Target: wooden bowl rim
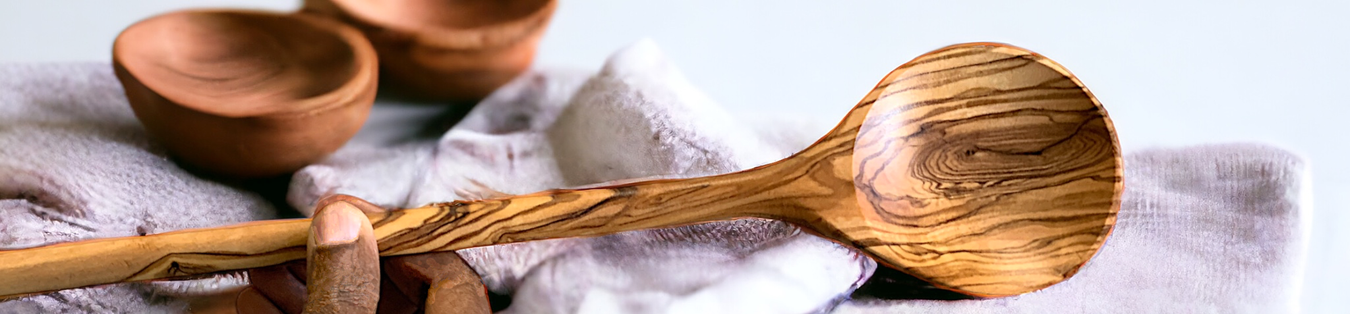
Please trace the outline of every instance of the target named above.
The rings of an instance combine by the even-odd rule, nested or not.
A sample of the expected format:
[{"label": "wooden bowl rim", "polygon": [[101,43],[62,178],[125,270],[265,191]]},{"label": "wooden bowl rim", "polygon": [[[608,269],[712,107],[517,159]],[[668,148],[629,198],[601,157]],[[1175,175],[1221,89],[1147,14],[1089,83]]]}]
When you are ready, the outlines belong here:
[{"label": "wooden bowl rim", "polygon": [[403,34],[411,35],[410,40],[423,46],[455,50],[480,50],[509,45],[526,39],[546,27],[558,5],[558,0],[546,0],[534,11],[526,15],[485,26],[466,28],[425,27],[412,29],[398,27],[388,21],[394,17],[377,16],[370,14],[366,11],[352,8],[343,0],[327,0],[348,16],[358,22]]},{"label": "wooden bowl rim", "polygon": [[[122,31],[114,41],[113,49],[113,61],[115,66],[125,70],[129,79],[153,92],[158,96],[181,107],[208,114],[230,118],[303,116],[351,105],[363,95],[374,92],[377,83],[378,59],[375,50],[364,34],[355,28],[329,19],[299,14],[247,9],[187,9],[163,13],[137,21]],[[189,14],[232,15],[278,17],[308,24],[317,30],[330,33],[336,36],[353,55],[352,60],[355,71],[340,85],[326,92],[305,98],[288,101],[285,106],[276,106],[263,112],[242,113],[217,106],[210,106],[180,99],[164,94],[161,90],[177,88],[171,84],[151,85],[137,77],[137,67],[128,67],[123,58],[128,58],[130,46],[122,38],[128,31],[154,20],[172,16]]]}]

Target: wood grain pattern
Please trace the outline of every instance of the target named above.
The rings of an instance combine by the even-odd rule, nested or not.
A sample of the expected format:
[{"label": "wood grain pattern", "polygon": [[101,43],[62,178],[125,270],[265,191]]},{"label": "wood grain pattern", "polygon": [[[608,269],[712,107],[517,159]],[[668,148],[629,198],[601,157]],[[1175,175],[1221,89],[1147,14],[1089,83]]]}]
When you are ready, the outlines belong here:
[{"label": "wood grain pattern", "polygon": [[[596,236],[626,231],[746,217],[780,219],[861,250],[883,263],[945,289],[976,296],[1005,296],[1035,291],[1068,278],[1098,250],[1113,225],[1123,186],[1121,158],[1113,130],[1103,108],[1077,80],[1055,63],[1027,51],[1005,45],[977,43],[948,47],[922,56],[892,72],[848,114],[837,128],[807,149],[779,162],[740,172],[700,178],[649,181],[581,190],[557,190],[490,200],[445,203],[371,216],[382,255],[392,256],[561,237]],[[303,258],[307,220],[265,222],[130,238],[96,240],[0,253],[0,295],[13,295],[117,282],[165,278],[265,266]]]},{"label": "wood grain pattern", "polygon": [[1096,252],[1113,226],[1123,182],[1120,154],[1110,123],[1100,105],[1066,70],[1041,56],[1015,48],[992,45],[967,45],[927,54],[898,69],[893,80],[878,87],[878,96],[857,134],[853,163],[859,203],[876,236],[858,244],[877,255],[893,257],[887,261],[918,277],[960,291],[978,295],[998,295],[1037,290],[1066,279]]}]

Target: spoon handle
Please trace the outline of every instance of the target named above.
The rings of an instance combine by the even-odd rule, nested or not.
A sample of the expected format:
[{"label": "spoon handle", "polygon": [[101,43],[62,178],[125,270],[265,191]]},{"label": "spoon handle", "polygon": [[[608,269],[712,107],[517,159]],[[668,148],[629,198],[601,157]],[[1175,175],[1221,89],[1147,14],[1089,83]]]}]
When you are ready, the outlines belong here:
[{"label": "spoon handle", "polygon": [[98,239],[58,244],[25,249],[0,251],[0,300],[35,293],[121,282],[187,276],[274,265],[305,258],[309,219],[292,219],[250,222],[223,227],[185,230],[146,236]]},{"label": "spoon handle", "polygon": [[[382,256],[404,255],[552,238],[596,236],[634,230],[683,225],[742,217],[761,217],[803,223],[816,213],[802,209],[794,199],[811,196],[795,191],[770,191],[793,187],[775,182],[767,171],[748,171],[709,177],[652,181],[577,190],[555,190],[498,199],[445,203],[372,215],[371,219]],[[252,222],[223,227],[185,230],[145,236],[99,239],[0,252],[0,298],[111,283],[181,277],[269,266],[305,258],[308,218]]]}]

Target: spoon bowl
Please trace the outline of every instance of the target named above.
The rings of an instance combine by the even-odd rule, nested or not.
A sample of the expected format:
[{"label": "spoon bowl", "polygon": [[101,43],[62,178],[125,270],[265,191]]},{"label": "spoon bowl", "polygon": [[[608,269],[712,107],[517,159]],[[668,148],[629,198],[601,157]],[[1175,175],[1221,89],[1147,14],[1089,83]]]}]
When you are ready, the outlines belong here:
[{"label": "spoon bowl", "polygon": [[951,47],[921,56],[896,70],[853,113],[867,112],[860,125],[834,130],[837,137],[855,136],[851,166],[859,211],[870,236],[847,235],[855,244],[882,262],[943,287],[974,295],[996,296],[1036,290],[1068,278],[1099,249],[1112,228],[1123,188],[1123,166],[1113,127],[1101,105],[1075,77],[1050,59],[1027,51],[998,44],[978,43]]}]

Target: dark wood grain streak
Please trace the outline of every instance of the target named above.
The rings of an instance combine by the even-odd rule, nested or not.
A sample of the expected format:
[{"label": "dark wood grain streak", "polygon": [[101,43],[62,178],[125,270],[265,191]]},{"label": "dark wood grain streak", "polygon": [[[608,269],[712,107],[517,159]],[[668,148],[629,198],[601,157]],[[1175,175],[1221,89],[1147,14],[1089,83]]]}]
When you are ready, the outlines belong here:
[{"label": "dark wood grain streak", "polygon": [[[371,216],[382,256],[404,255],[554,238],[598,236],[626,231],[749,217],[775,219],[802,226],[807,231],[859,249],[884,264],[938,287],[974,296],[1002,296],[1030,292],[1067,279],[1098,250],[1113,225],[1123,186],[1120,154],[1111,124],[1100,104],[1067,71],[1047,59],[1017,48],[994,44],[968,44],[945,48],[918,58],[892,71],[830,132],[808,148],[782,161],[735,173],[695,178],[660,180],[578,190],[554,190],[497,199],[447,202]],[[307,220],[292,220],[123,239],[100,240],[0,253],[0,276],[0,296],[124,281],[152,279],[272,265],[303,257]],[[114,262],[102,266],[73,265],[94,255]]]}]

